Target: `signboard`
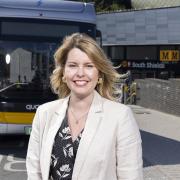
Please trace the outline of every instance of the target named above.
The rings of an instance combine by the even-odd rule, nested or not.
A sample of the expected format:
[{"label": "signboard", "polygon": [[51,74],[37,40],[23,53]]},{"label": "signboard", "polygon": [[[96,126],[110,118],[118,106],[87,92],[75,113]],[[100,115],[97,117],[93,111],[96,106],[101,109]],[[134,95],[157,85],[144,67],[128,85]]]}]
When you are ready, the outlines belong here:
[{"label": "signboard", "polygon": [[170,62],[179,61],[180,59],[179,60],[180,55],[178,54],[180,54],[179,50],[160,50],[160,61],[163,62]]},{"label": "signboard", "polygon": [[121,64],[123,68],[128,68],[143,69],[164,69],[166,68],[166,64],[162,62],[158,62],[142,61],[122,61]]},{"label": "signboard", "polygon": [[163,62],[161,61],[137,61],[129,60],[131,61],[125,60],[119,62],[119,65],[115,65],[118,66],[121,68],[126,69],[131,69],[148,70],[166,70],[173,71],[179,73],[180,65],[180,61]]},{"label": "signboard", "polygon": [[165,68],[165,64],[160,62],[129,62],[128,65],[129,67],[141,69],[164,69]]}]

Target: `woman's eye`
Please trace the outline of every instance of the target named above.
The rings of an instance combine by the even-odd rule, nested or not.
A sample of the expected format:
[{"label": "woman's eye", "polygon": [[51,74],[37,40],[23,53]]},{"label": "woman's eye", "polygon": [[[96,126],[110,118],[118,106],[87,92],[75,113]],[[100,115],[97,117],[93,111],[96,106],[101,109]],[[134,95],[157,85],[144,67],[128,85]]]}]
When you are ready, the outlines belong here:
[{"label": "woman's eye", "polygon": [[88,64],[87,66],[88,68],[92,68],[95,67],[91,64]]},{"label": "woman's eye", "polygon": [[74,64],[69,64],[68,67],[76,67],[76,65]]}]

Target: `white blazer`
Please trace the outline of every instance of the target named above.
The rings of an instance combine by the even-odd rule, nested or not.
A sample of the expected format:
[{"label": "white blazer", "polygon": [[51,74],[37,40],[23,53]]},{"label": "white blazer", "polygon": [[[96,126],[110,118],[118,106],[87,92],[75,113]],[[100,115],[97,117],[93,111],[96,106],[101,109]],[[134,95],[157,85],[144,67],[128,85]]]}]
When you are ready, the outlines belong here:
[{"label": "white blazer", "polygon": [[[111,101],[101,97],[95,90],[94,93],[94,98],[89,112],[84,130],[81,139],[76,157],[73,171],[72,180],[143,180],[142,169],[142,155],[141,140],[139,130],[130,108],[122,104]],[[28,180],[48,180],[49,174],[51,155],[52,148],[55,136],[65,115],[68,103],[69,97],[54,101],[39,106],[33,121],[32,130],[29,143],[26,161]]]}]

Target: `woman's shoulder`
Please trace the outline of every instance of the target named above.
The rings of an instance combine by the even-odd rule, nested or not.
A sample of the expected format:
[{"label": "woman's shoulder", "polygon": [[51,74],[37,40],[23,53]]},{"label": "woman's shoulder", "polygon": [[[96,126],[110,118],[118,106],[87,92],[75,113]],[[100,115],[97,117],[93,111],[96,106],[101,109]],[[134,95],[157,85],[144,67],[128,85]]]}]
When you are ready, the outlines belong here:
[{"label": "woman's shoulder", "polygon": [[40,105],[38,108],[39,111],[50,111],[54,110],[59,107],[60,107],[64,100],[65,99],[58,99],[53,101],[47,102],[45,103]]},{"label": "woman's shoulder", "polygon": [[134,127],[137,126],[136,123],[132,109],[128,106],[120,103],[109,100],[106,100],[105,98],[103,105],[103,109],[105,116],[106,117],[110,119],[112,124],[112,119],[114,120],[113,122],[119,122],[117,123],[122,125],[122,128],[125,124],[127,125],[128,123],[130,127]]},{"label": "woman's shoulder", "polygon": [[103,97],[104,103],[103,104],[104,108],[108,108],[110,110],[119,112],[120,111],[128,111],[130,108],[126,105],[123,104],[119,102],[114,101],[104,98]]}]

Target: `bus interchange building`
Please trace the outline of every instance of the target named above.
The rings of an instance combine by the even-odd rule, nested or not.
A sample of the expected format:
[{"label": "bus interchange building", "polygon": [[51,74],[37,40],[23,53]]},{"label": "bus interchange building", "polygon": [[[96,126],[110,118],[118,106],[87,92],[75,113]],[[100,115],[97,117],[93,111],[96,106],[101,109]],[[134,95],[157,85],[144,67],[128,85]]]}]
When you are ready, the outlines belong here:
[{"label": "bus interchange building", "polygon": [[112,61],[115,66],[120,66],[119,71],[121,72],[125,72],[130,69],[134,78],[180,78],[180,7],[169,7],[167,8],[146,9],[140,10],[135,10],[101,13],[97,14],[97,28],[101,31],[102,35],[102,44],[104,49],[108,56]]}]

